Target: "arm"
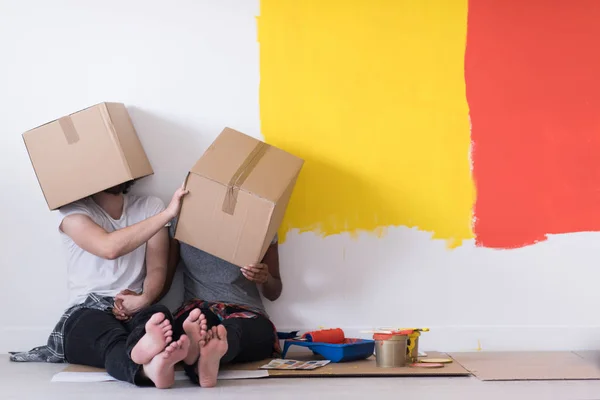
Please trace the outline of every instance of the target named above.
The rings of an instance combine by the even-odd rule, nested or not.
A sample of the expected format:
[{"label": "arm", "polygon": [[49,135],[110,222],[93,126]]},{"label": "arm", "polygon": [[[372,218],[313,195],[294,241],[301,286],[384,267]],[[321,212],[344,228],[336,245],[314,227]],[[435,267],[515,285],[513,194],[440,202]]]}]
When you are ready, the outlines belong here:
[{"label": "arm", "polygon": [[99,257],[112,260],[129,253],[148,241],[158,232],[173,218],[178,214],[181,203],[181,198],[188,192],[182,186],[175,193],[167,209],[139,223],[109,233],[94,222],[85,214],[72,214],[65,217],[59,226],[60,230],[70,237],[80,248]]},{"label": "arm", "polygon": [[158,299],[162,299],[169,291],[173,281],[180,258],[180,251],[179,242],[175,239],[171,238],[170,241],[165,282],[161,293]]},{"label": "arm", "polygon": [[159,296],[163,289],[167,272],[167,265],[169,240],[168,231],[165,227],[157,233],[147,242],[146,253],[146,275],[143,285],[143,292],[139,294],[128,289],[124,290],[115,296],[115,307],[112,311],[118,319],[126,320],[144,308],[154,303],[159,300]]},{"label": "arm", "polygon": [[167,274],[167,266],[169,251],[169,237],[167,228],[163,228],[148,241],[146,249],[146,276],[143,285],[143,295],[146,299],[148,305],[158,301],[165,285],[165,281]]},{"label": "arm", "polygon": [[279,263],[278,246],[275,241],[268,249],[261,263],[244,267],[241,269],[242,273],[247,279],[260,285],[262,289],[262,293],[264,297],[271,301],[275,301],[280,297],[282,290],[282,283],[279,270]]},{"label": "arm", "polygon": [[279,267],[279,263],[278,244],[274,243],[268,249],[261,263],[268,265],[267,281],[262,284],[262,292],[264,297],[271,301],[275,301],[279,298],[282,292],[282,282]]},{"label": "arm", "polygon": [[131,252],[148,241],[162,228],[166,225],[171,218],[167,210],[138,223],[116,231],[109,233],[94,222],[88,215],[76,214],[69,215],[63,219],[60,228],[65,234],[72,238],[75,243],[82,249],[99,257],[106,259],[113,260]]}]

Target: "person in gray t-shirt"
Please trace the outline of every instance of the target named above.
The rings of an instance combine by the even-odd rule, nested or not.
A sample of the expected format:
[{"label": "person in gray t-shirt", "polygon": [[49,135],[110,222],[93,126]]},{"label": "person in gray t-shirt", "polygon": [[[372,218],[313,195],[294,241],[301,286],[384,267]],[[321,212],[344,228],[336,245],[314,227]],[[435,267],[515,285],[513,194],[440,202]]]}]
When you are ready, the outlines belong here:
[{"label": "person in gray t-shirt", "polygon": [[[278,299],[282,290],[282,283],[279,270],[279,261],[277,237],[275,236],[261,263],[242,268],[172,238],[166,289],[170,287],[176,268],[182,268],[184,279],[184,305],[174,314],[175,320],[174,327],[175,331],[183,332],[183,322],[194,308],[199,308],[206,317],[208,329],[216,335],[216,327],[220,325],[226,330],[226,337],[221,338],[226,344],[227,349],[220,361],[220,364],[256,361],[272,357],[279,349],[276,331],[265,310],[260,294],[272,302]],[[198,382],[197,367],[187,365],[186,371],[192,380]],[[171,225],[171,237],[173,237],[176,220]],[[201,373],[199,383],[203,386]]]}]

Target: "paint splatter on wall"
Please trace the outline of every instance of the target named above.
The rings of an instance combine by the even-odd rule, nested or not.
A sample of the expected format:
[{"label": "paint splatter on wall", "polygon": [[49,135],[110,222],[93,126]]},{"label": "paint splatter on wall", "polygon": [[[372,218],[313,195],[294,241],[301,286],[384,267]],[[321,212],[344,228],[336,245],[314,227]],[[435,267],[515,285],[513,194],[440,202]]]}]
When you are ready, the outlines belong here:
[{"label": "paint splatter on wall", "polygon": [[496,248],[515,248],[544,240],[547,234],[600,230],[600,1],[592,0],[471,0],[469,4],[468,34],[466,56],[466,83],[472,123],[473,161],[477,192],[475,231],[478,245]]},{"label": "paint splatter on wall", "polygon": [[434,238],[446,239],[452,247],[473,236],[471,224],[475,191],[470,172],[470,130],[464,78],[464,55],[467,13],[467,1],[428,0],[414,1],[361,0],[327,1],[262,0],[259,21],[260,63],[260,113],[262,128],[266,141],[305,158],[306,162],[284,221],[282,234],[293,228],[318,231],[324,235],[362,230],[376,231],[382,227],[404,225],[432,232]]},{"label": "paint splatter on wall", "polygon": [[[512,249],[544,240],[547,234],[600,230],[600,51],[600,0],[470,0],[374,1],[262,0],[259,27],[261,85],[260,99],[262,131],[267,141],[307,159],[282,228],[282,237],[288,229],[313,230],[324,235],[362,230],[381,232],[386,226],[408,226],[431,232],[434,238],[446,239],[451,247],[475,235],[478,246]],[[472,144],[473,170],[471,174],[469,152]],[[470,134],[469,107],[473,130]]]}]

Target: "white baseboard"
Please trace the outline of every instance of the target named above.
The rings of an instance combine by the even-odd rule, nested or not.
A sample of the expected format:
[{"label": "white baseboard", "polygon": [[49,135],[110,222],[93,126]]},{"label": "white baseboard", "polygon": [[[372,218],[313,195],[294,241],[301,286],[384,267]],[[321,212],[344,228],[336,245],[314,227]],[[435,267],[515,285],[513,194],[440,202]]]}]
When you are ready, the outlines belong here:
[{"label": "white baseboard", "polygon": [[[420,343],[420,348],[425,351],[432,350],[449,352],[454,351],[550,351],[573,350],[595,350],[600,349],[600,326],[470,326],[449,326],[441,327],[429,326],[431,332],[423,333]],[[45,344],[52,327],[6,327],[0,329],[0,354],[4,354],[10,351],[21,351]],[[347,337],[355,337],[368,338],[369,334],[359,333],[372,328],[348,327],[342,327]],[[279,331],[287,331],[298,330],[298,328],[279,327]]]}]

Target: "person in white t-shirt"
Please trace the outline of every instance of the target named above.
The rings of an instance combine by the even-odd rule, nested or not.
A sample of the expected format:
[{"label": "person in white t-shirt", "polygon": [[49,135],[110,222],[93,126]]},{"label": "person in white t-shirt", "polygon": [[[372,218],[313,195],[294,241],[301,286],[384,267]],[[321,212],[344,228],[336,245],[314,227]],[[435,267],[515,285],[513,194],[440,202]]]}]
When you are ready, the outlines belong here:
[{"label": "person in white t-shirt", "polygon": [[154,304],[159,298],[165,282],[169,244],[168,224],[179,212],[182,198],[187,192],[183,187],[178,189],[167,208],[158,197],[131,195],[128,191],[133,182],[127,182],[61,208],[59,230],[67,251],[69,301],[67,310],[55,328],[46,345],[24,353],[12,353],[11,361],[66,362],[104,368],[114,378],[141,386],[171,387],[174,382],[174,365],[188,356],[191,340],[195,345],[206,337],[206,320],[199,310],[195,310],[186,321],[185,334],[173,340],[172,315],[165,306]]}]

